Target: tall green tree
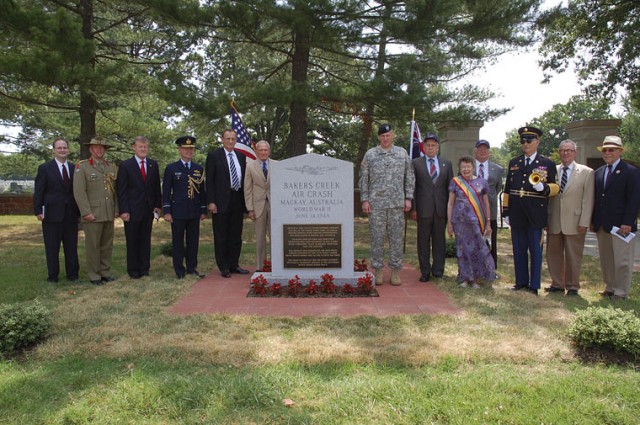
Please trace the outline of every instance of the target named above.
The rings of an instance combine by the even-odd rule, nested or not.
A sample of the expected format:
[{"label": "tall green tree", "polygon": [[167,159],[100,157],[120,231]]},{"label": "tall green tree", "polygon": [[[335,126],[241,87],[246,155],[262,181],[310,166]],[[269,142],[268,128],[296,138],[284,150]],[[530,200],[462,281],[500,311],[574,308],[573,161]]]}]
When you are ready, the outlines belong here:
[{"label": "tall green tree", "polygon": [[576,71],[590,93],[604,94],[609,97],[615,96],[618,89],[626,89],[632,98],[640,97],[640,3],[636,0],[569,0],[566,5],[557,6],[546,13],[540,21],[543,32],[543,41],[541,52],[544,56],[542,63],[544,69],[549,72],[549,76],[554,72],[563,72],[575,64]]},{"label": "tall green tree", "polygon": [[176,113],[169,104],[160,105],[151,95],[159,91],[160,86],[170,84],[165,77],[167,69],[184,64],[182,59],[194,41],[180,30],[180,19],[186,20],[199,7],[195,1],[183,0],[173,2],[134,0],[124,3],[113,0],[0,0],[0,47],[0,97],[2,97],[0,118],[24,126],[24,139],[45,137],[65,132],[62,136],[80,142],[82,157],[89,156],[85,144],[99,132],[114,142],[136,136],[128,131],[140,128],[130,124],[136,120],[146,124],[139,133],[145,133],[152,121],[162,122]]}]

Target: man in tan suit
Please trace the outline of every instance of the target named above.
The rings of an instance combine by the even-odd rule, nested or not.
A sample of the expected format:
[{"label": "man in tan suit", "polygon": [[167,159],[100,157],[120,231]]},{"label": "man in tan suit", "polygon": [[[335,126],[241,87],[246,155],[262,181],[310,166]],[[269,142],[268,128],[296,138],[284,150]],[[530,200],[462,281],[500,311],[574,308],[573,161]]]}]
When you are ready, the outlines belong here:
[{"label": "man in tan suit", "polygon": [[74,197],[80,211],[85,237],[87,273],[91,282],[95,285],[100,285],[113,280],[111,273],[111,262],[113,246],[114,228],[114,219],[118,217],[118,202],[115,188],[117,173],[116,167],[104,158],[106,149],[112,147],[105,143],[102,138],[96,137],[88,143],[91,156],[88,160],[81,161],[76,165],[73,188]]},{"label": "man in tan suit", "polygon": [[577,295],[580,288],[580,272],[586,233],[590,225],[594,202],[594,173],[592,169],[586,166],[576,163],[577,146],[575,142],[568,139],[560,142],[559,149],[561,164],[557,166],[557,176],[560,192],[557,196],[549,198],[548,213],[547,244],[546,257],[552,284],[544,290],[550,293],[566,291],[566,295]]},{"label": "man in tan suit", "polygon": [[256,151],[257,159],[247,164],[244,182],[244,196],[249,218],[254,221],[255,232],[256,236],[256,258],[257,264],[256,271],[261,271],[266,257],[266,240],[267,234],[270,234],[270,176],[269,171],[271,162],[277,162],[269,159],[271,152],[269,142],[262,140],[256,144]]}]

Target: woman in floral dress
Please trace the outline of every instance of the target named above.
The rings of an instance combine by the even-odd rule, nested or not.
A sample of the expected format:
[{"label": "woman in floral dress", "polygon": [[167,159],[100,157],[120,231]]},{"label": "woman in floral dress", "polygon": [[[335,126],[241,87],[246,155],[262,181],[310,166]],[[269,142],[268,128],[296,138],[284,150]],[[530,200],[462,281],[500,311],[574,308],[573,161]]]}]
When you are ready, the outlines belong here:
[{"label": "woman in floral dress", "polygon": [[487,181],[474,175],[474,159],[469,156],[463,156],[458,161],[459,175],[450,181],[448,206],[447,211],[449,236],[455,235],[458,266],[458,279],[461,286],[479,288],[478,280],[483,279],[490,282],[495,277],[495,266],[485,238],[490,236],[491,228],[489,224],[490,218]]}]

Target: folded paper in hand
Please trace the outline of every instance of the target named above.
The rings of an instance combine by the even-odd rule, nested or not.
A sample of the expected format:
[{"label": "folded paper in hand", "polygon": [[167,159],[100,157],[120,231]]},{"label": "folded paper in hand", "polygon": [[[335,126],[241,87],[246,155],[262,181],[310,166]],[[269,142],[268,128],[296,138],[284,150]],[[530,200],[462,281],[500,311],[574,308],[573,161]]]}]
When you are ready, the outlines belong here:
[{"label": "folded paper in hand", "polygon": [[628,244],[636,235],[635,233],[631,232],[625,236],[618,232],[621,230],[616,226],[613,226],[611,231],[610,233],[615,236],[624,241]]}]

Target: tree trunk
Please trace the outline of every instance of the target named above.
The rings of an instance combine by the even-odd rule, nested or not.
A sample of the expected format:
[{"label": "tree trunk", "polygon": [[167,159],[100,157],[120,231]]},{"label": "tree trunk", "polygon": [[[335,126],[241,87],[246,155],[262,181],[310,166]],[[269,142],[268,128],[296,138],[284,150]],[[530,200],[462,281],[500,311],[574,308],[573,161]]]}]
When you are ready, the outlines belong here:
[{"label": "tree trunk", "polygon": [[306,154],[308,125],[307,116],[307,83],[310,52],[310,36],[307,29],[296,29],[292,65],[292,84],[293,100],[290,104],[290,109],[291,113],[289,118],[290,132],[287,144],[287,152],[289,157]]},{"label": "tree trunk", "polygon": [[[80,87],[80,136],[81,158],[85,159],[90,156],[89,149],[86,144],[96,135],[96,116],[98,104],[93,85],[93,83],[83,83],[87,85]],[[90,40],[94,40],[93,29],[93,0],[80,0],[79,4],[79,8],[82,18],[82,32],[85,39]],[[87,65],[91,67],[95,72],[95,55]]]}]

